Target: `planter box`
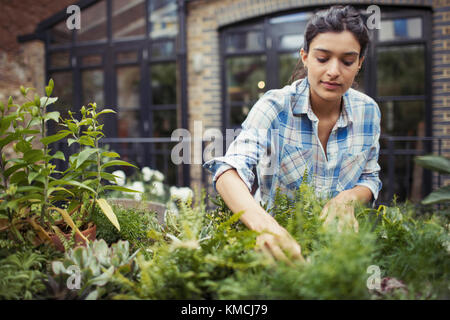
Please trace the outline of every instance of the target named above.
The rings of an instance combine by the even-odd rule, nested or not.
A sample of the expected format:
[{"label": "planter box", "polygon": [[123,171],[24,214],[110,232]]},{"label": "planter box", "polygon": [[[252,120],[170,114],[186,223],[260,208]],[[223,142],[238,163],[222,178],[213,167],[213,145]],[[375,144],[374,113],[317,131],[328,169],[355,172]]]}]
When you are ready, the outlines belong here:
[{"label": "planter box", "polygon": [[164,204],[148,201],[138,201],[133,199],[119,198],[112,199],[107,199],[108,203],[116,205],[120,205],[127,209],[144,209],[154,211],[157,213],[157,217],[158,221],[161,225],[164,224],[164,219],[166,208]]},{"label": "planter box", "polygon": [[[81,232],[89,241],[94,241],[96,238],[96,225],[94,225]],[[50,237],[53,243],[58,250],[65,253],[65,249],[63,244],[60,239],[56,234],[51,234]],[[86,246],[86,242],[80,237],[78,233],[75,233],[75,243],[74,247],[81,246]],[[69,241],[71,234],[64,234],[65,238]]]}]

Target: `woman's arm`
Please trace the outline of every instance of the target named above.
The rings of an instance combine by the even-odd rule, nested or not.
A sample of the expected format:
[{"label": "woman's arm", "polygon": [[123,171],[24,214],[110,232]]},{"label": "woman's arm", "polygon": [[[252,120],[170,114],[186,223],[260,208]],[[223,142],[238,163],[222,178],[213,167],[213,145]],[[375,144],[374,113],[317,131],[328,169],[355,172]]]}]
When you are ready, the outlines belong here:
[{"label": "woman's arm", "polygon": [[283,251],[285,251],[294,259],[303,260],[300,246],[285,229],[278,224],[277,221],[264,210],[251,195],[246,185],[240,178],[235,169],[230,169],[221,174],[217,180],[216,185],[217,190],[225,202],[233,213],[244,211],[240,219],[249,229],[262,233],[257,239],[257,244],[262,250],[267,251],[277,259],[289,261]]}]

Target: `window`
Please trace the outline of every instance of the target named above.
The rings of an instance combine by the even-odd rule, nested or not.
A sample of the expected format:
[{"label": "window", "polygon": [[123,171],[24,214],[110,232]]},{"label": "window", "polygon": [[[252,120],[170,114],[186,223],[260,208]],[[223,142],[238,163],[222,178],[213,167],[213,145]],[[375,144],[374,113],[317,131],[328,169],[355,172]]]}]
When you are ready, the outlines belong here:
[{"label": "window", "polygon": [[[104,116],[106,141],[110,138],[123,138],[130,139],[123,143],[110,142],[110,147],[120,153],[124,159],[136,163],[141,167],[148,166],[162,171],[170,179],[164,182],[174,185],[179,183],[175,166],[170,163],[170,135],[178,126],[180,114],[186,116],[187,110],[180,105],[177,95],[178,76],[176,58],[175,45],[178,35],[178,12],[176,0],[101,0],[99,1],[88,1],[81,5],[81,29],[72,31],[67,29],[65,19],[50,26],[46,29],[47,75],[55,80],[54,94],[60,98],[53,107],[66,116],[68,110],[77,112],[81,106],[93,102],[97,103],[98,108],[108,107],[116,110],[116,114],[108,114]],[[166,138],[169,142],[158,142],[144,144],[135,142],[131,139],[144,137]],[[54,131],[58,128],[48,128]]]}]

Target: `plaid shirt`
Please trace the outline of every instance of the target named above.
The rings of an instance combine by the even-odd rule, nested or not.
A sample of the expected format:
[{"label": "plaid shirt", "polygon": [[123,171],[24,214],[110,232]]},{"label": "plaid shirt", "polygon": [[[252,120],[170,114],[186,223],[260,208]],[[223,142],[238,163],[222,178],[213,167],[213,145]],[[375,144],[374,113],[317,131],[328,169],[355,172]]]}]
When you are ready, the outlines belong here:
[{"label": "plaid shirt", "polygon": [[285,88],[267,91],[254,105],[242,125],[242,130],[232,143],[223,157],[218,157],[206,162],[203,166],[213,173],[213,184],[215,189],[216,180],[222,173],[231,168],[235,169],[250,191],[257,180],[260,196],[263,204],[268,204],[268,210],[272,207],[276,189],[286,194],[292,194],[300,185],[305,176],[319,197],[335,197],[339,192],[361,185],[370,189],[373,195],[372,207],[382,186],[379,176],[380,167],[378,163],[381,113],[377,104],[372,98],[351,88],[343,95],[343,107],[339,117],[330,134],[326,149],[326,155],[318,136],[318,117],[313,113],[309,100],[309,80],[305,78],[296,81]]}]

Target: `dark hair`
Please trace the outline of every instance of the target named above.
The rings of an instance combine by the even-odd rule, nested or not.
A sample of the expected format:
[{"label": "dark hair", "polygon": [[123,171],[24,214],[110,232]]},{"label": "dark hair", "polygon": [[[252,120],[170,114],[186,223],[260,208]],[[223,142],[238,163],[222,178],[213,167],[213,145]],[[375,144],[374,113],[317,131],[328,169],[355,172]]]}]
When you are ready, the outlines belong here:
[{"label": "dark hair", "polygon": [[[315,37],[320,33],[350,31],[355,36],[359,43],[361,48],[360,54],[360,58],[365,55],[369,42],[370,42],[368,30],[359,12],[350,5],[345,6],[339,5],[335,5],[325,10],[321,10],[315,13],[308,23],[305,30],[303,46],[303,50],[308,53],[310,44]],[[306,75],[305,70],[301,67],[302,61],[300,57],[289,82],[302,78]]]}]

